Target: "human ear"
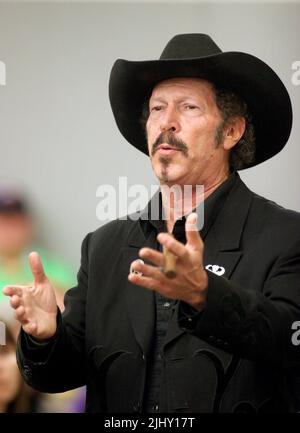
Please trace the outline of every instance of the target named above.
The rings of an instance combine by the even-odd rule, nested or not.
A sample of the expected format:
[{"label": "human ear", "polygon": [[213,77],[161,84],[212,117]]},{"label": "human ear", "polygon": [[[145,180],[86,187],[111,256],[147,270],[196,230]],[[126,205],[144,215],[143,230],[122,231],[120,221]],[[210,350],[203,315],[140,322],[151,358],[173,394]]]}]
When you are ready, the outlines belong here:
[{"label": "human ear", "polygon": [[244,117],[240,116],[235,116],[230,119],[227,123],[224,128],[223,135],[223,147],[225,150],[229,150],[233,148],[239,141],[243,135],[245,131],[246,125],[246,121]]}]

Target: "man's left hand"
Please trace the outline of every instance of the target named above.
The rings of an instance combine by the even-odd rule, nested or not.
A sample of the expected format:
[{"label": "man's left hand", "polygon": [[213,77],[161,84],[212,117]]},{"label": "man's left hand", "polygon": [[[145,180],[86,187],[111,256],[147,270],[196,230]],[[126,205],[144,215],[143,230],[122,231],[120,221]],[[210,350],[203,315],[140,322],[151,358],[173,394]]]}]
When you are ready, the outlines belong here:
[{"label": "man's left hand", "polygon": [[164,265],[164,254],[154,249],[144,247],[140,250],[139,255],[142,259],[146,259],[152,262],[156,266],[153,266],[136,261],[132,262],[132,269],[143,274],[130,273],[128,277],[129,281],[148,289],[156,291],[168,298],[184,301],[198,310],[203,308],[206,300],[208,284],[208,277],[203,265],[203,257],[204,245],[199,233],[196,222],[197,214],[192,212],[187,218],[185,227],[187,243],[184,245],[175,239],[168,233],[161,233],[157,236],[157,240],[171,252],[176,256],[176,277],[173,279],[167,278],[161,270]]}]

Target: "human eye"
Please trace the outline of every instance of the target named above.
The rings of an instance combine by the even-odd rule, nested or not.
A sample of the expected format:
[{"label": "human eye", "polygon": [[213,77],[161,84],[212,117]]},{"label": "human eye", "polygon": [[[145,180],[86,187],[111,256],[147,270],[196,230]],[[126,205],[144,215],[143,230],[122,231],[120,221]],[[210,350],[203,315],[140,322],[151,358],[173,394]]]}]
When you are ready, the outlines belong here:
[{"label": "human eye", "polygon": [[194,103],[190,102],[184,102],[181,106],[181,112],[189,116],[195,116],[199,115],[201,111],[200,106]]},{"label": "human eye", "polygon": [[192,104],[185,104],[184,108],[188,111],[191,111],[199,109],[200,108],[196,105]]},{"label": "human eye", "polygon": [[163,105],[155,105],[151,107],[150,111],[153,112],[161,111],[163,107],[161,106]]}]

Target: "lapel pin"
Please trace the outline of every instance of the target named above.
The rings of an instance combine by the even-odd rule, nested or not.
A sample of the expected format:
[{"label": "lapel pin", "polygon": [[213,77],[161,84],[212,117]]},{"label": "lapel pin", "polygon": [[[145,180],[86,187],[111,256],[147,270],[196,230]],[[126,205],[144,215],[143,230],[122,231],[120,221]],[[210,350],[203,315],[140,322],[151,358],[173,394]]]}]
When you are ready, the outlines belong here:
[{"label": "lapel pin", "polygon": [[209,264],[210,265],[205,266],[205,270],[206,269],[215,274],[219,276],[222,276],[225,272],[225,268],[221,266],[217,265],[213,265]]}]

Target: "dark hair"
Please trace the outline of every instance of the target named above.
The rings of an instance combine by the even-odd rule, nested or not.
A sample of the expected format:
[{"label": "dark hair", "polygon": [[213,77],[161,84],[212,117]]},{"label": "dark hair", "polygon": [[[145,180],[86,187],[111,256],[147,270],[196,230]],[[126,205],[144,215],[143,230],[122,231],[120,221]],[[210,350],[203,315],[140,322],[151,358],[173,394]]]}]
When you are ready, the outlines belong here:
[{"label": "dark hair", "polygon": [[10,213],[27,214],[27,207],[25,199],[22,197],[20,193],[11,189],[7,188],[0,187],[0,212],[5,213]]},{"label": "dark hair", "polygon": [[230,91],[214,86],[216,103],[219,110],[220,110],[223,120],[222,129],[219,133],[221,135],[224,126],[235,116],[241,116],[245,118],[246,124],[244,133],[238,143],[234,147],[230,153],[229,162],[230,167],[236,170],[241,169],[250,164],[254,161],[255,153],[255,133],[254,126],[252,122],[252,116],[245,101],[238,95]]},{"label": "dark hair", "polygon": [[[245,130],[243,135],[239,141],[230,152],[229,163],[231,169],[236,170],[244,168],[253,162],[255,157],[255,130],[252,121],[252,116],[245,101],[238,95],[229,90],[224,89],[213,85],[213,89],[215,93],[215,98],[217,106],[220,111],[223,122],[217,130],[216,135],[217,144],[221,141],[224,126],[235,116],[241,116],[245,118],[246,124]],[[143,104],[140,122],[146,134],[146,123],[149,116],[149,101],[152,91],[147,94]]]}]

